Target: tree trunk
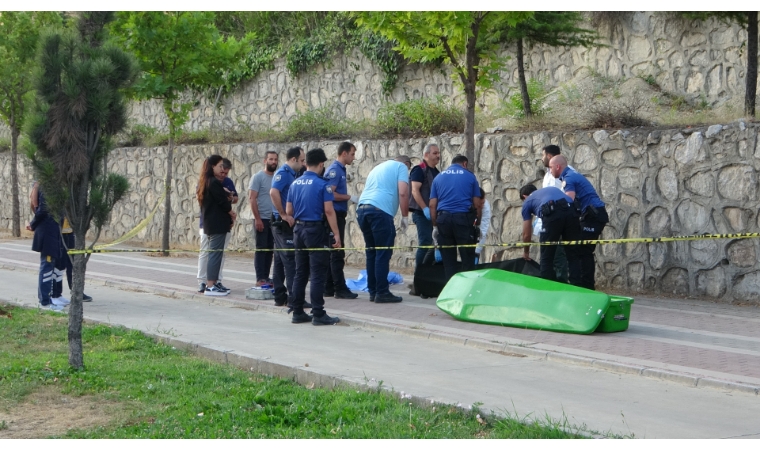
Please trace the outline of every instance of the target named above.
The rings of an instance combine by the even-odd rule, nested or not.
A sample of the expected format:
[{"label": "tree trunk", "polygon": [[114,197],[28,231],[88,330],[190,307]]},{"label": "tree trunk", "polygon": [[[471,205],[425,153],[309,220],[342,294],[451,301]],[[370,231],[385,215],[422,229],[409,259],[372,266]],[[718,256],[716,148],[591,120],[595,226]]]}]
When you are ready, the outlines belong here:
[{"label": "tree trunk", "polygon": [[757,91],[758,61],[758,12],[747,12],[748,25],[747,30],[747,68],[746,79],[745,102],[745,114],[754,117]]},{"label": "tree trunk", "polygon": [[531,108],[531,104],[525,77],[524,64],[523,41],[521,37],[517,42],[517,50],[516,54],[517,60],[518,77],[523,106],[524,116],[529,119],[533,114]]},{"label": "tree trunk", "polygon": [[169,147],[166,166],[167,168],[165,183],[166,194],[165,201],[164,216],[162,238],[162,248],[164,257],[169,255],[167,250],[169,249],[170,235],[171,207],[171,188],[174,142],[174,128],[170,123],[169,142],[168,147]]},{"label": "tree trunk", "polygon": [[476,94],[476,87],[474,81],[469,81],[464,86],[466,101],[465,126],[464,135],[465,133],[465,155],[468,159],[473,172],[474,172],[475,156],[475,143],[474,139],[475,129],[475,116]]},{"label": "tree trunk", "polygon": [[17,128],[14,123],[11,130],[11,166],[10,170],[11,176],[12,202],[12,235],[15,237],[20,237],[20,215],[19,192],[18,167],[18,153],[17,149],[18,139],[20,132]]},{"label": "tree trunk", "polygon": [[[73,256],[73,264],[71,294],[69,310],[68,338],[69,348],[69,363],[72,368],[77,369],[84,368],[82,334],[83,312],[82,299],[85,281],[86,263],[86,259],[84,254],[77,254]],[[84,239],[80,236],[75,236],[76,242],[75,248],[79,250],[84,249]]]}]

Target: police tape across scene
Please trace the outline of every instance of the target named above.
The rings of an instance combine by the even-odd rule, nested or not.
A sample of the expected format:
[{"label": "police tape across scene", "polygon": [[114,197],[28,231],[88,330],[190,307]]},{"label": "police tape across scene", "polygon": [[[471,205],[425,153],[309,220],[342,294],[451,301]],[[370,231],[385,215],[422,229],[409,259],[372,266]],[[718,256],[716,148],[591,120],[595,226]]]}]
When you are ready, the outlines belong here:
[{"label": "police tape across scene", "polygon": [[[519,248],[529,246],[567,245],[579,245],[598,244],[602,245],[636,243],[661,243],[681,241],[689,241],[719,239],[744,239],[760,237],[760,233],[735,233],[731,234],[712,234],[690,235],[650,238],[630,238],[610,239],[540,242],[515,242],[491,244],[481,244],[486,247],[496,247]],[[475,247],[479,244],[440,246],[433,245],[425,246],[416,246],[412,245],[406,246],[376,247],[310,248],[297,249],[291,248],[265,249],[258,250],[252,249],[228,249],[223,251],[241,253],[258,251],[267,252],[290,251],[336,251],[340,250],[349,251],[363,251],[368,249],[381,250],[408,250],[420,248],[425,249],[471,247]],[[108,249],[103,247],[116,244],[110,243],[96,248],[81,250],[69,250],[68,254],[111,253],[133,252],[138,253],[152,253],[165,252],[160,249]],[[184,250],[176,249],[165,251],[178,253],[199,252],[201,250]],[[209,252],[216,250],[203,250]]]}]

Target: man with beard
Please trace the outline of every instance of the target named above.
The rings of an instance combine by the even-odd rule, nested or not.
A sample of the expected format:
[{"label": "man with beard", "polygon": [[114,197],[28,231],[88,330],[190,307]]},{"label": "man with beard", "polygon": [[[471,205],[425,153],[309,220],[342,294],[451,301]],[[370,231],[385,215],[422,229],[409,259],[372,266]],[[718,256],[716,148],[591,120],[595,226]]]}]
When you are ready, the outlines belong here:
[{"label": "man with beard", "polygon": [[274,173],[278,166],[278,153],[270,150],[266,152],[264,163],[264,169],[255,174],[252,178],[249,185],[249,202],[254,218],[254,235],[256,247],[256,252],[254,258],[254,264],[258,286],[271,282],[269,275],[273,257],[274,240],[271,228],[271,218],[273,210],[270,194]]}]

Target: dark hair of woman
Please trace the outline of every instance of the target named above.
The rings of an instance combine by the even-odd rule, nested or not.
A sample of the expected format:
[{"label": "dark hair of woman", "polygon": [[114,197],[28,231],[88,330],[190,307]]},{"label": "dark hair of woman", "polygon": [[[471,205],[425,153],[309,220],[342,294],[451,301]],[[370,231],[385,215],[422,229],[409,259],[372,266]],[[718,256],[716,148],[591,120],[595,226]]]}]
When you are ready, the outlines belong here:
[{"label": "dark hair of woman", "polygon": [[200,206],[203,207],[203,199],[205,191],[214,178],[214,174],[213,167],[223,160],[222,156],[218,155],[213,155],[204,160],[201,170],[196,195]]}]

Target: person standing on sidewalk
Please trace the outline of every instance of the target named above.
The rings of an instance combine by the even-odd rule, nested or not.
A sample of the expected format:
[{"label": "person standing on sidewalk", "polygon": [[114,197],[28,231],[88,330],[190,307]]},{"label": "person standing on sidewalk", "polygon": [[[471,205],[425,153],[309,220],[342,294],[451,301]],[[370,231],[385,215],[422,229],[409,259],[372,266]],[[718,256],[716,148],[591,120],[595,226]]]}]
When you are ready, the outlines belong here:
[{"label": "person standing on sidewalk", "polygon": [[212,155],[204,161],[201,172],[196,195],[201,208],[201,213],[204,223],[204,231],[208,239],[208,244],[210,255],[207,256],[207,280],[204,295],[209,296],[224,296],[229,294],[229,290],[223,287],[219,281],[219,276],[222,264],[227,238],[236,218],[236,214],[232,209],[232,196],[230,191],[224,188],[222,181],[228,170],[224,166],[223,158],[218,155]]},{"label": "person standing on sidewalk", "polygon": [[[303,323],[311,321],[313,325],[333,325],[341,321],[338,317],[330,317],[325,313],[323,291],[326,278],[330,268],[330,254],[324,250],[330,247],[340,248],[342,244],[333,203],[333,188],[329,182],[321,177],[327,157],[322,149],[312,149],[306,155],[307,172],[292,183],[288,195],[286,214],[295,219],[294,240],[296,268],[293,286],[294,294],[292,323]],[[304,312],[306,281],[310,281],[310,300],[313,316]],[[334,241],[330,242],[326,221],[334,237]]]},{"label": "person standing on sidewalk", "polygon": [[397,230],[394,225],[394,217],[400,206],[402,216],[400,226],[402,233],[406,231],[408,224],[409,182],[408,171],[412,164],[408,156],[402,155],[377,165],[369,174],[357,208],[357,219],[365,241],[368,288],[370,295],[370,301],[377,303],[397,303],[402,301],[402,297],[393,295],[390,291],[388,282],[389,264],[393,251],[389,249],[375,249],[375,247],[393,247]]},{"label": "person standing on sidewalk", "polygon": [[[336,160],[326,169],[324,177],[332,187],[334,199],[333,203],[340,235],[340,241],[345,243],[345,230],[348,207],[348,201],[358,203],[358,196],[348,196],[346,166],[352,164],[355,158],[356,149],[354,145],[349,142],[343,142],[338,147]],[[330,265],[325,286],[324,296],[342,299],[355,299],[359,295],[350,291],[346,284],[344,273],[345,261],[345,250],[330,251]]]},{"label": "person standing on sidewalk", "polygon": [[275,263],[273,272],[274,302],[276,306],[292,306],[293,294],[293,282],[295,274],[295,261],[293,235],[294,218],[286,213],[286,207],[289,190],[298,173],[303,165],[305,157],[303,149],[299,147],[293,147],[288,150],[286,156],[286,163],[275,172],[270,193],[273,210],[271,224],[274,240],[275,250],[280,249],[285,251],[275,251],[274,259]]},{"label": "person standing on sidewalk", "polygon": [[[442,246],[440,252],[444,267],[446,282],[457,272],[457,249],[449,246],[475,244],[474,226],[479,224],[478,212],[475,206],[480,198],[480,189],[475,175],[468,170],[468,160],[466,156],[458,155],[453,158],[452,163],[446,170],[442,171],[432,184],[429,203],[433,228],[432,239]],[[468,271],[473,269],[475,260],[475,247],[460,247],[459,252],[461,259],[461,271]]]},{"label": "person standing on sidewalk", "polygon": [[[546,169],[547,169],[543,180],[542,187],[555,187],[564,191],[561,181],[553,176],[549,167],[550,159],[560,154],[560,147],[556,145],[549,145],[543,148],[541,161]],[[556,280],[567,284],[569,278],[568,263],[563,246],[558,246],[556,250],[554,262],[554,269],[556,273]],[[542,218],[537,218],[533,230],[533,234],[540,237],[540,231],[542,228]],[[574,170],[574,167],[568,165],[569,170]]]},{"label": "person standing on sidewalk", "polygon": [[487,234],[489,230],[492,216],[490,202],[486,199],[486,195],[484,190],[481,186],[480,191],[480,197],[476,208],[480,211],[479,236],[478,245],[475,250],[476,259],[475,264],[484,263],[481,258],[482,251],[486,243]]},{"label": "person standing on sidewalk", "polygon": [[[419,246],[432,246],[432,225],[429,205],[430,193],[433,181],[439,173],[437,166],[440,161],[440,150],[437,144],[432,143],[425,146],[423,152],[423,162],[413,167],[410,174],[411,196],[409,203],[409,209],[412,215],[412,220],[416,227]],[[422,265],[428,249],[418,248],[416,252],[415,263],[415,269]],[[412,295],[418,295],[414,285],[408,294]]]},{"label": "person standing on sidewalk", "polygon": [[[581,240],[598,240],[609,219],[605,204],[601,200],[591,183],[582,175],[568,167],[566,158],[560,154],[550,159],[550,166],[553,176],[561,181],[566,195],[579,204],[580,216]],[[577,246],[577,250],[580,261],[581,271],[580,287],[595,290],[595,252],[596,244],[585,244]]]},{"label": "person standing on sidewalk", "polygon": [[[577,216],[577,211],[571,198],[555,187],[549,187],[537,189],[533,184],[522,186],[519,197],[523,200],[522,213],[523,222],[522,233],[523,242],[530,243],[532,234],[531,216],[542,218],[542,227],[539,242],[553,242],[561,240],[567,241],[580,239],[580,227]],[[577,246],[570,246],[547,245],[541,246],[540,255],[540,268],[541,278],[556,281],[555,262],[555,252],[558,248],[565,247],[568,260],[570,282],[574,285],[580,285],[581,270]],[[524,258],[529,260],[529,246],[524,246]]]},{"label": "person standing on sidewalk", "polygon": [[52,298],[53,287],[56,280],[60,282],[62,278],[62,273],[55,267],[61,257],[66,256],[61,254],[62,244],[61,240],[60,225],[49,212],[46,202],[36,182],[33,190],[34,198],[31,205],[37,205],[34,209],[34,218],[27,224],[26,229],[34,232],[32,250],[40,253],[40,266],[38,282],[38,299],[41,308],[58,312],[63,311],[64,307],[69,304],[69,300],[62,297]]},{"label": "person standing on sidewalk", "polygon": [[[206,285],[209,248],[209,239],[208,234],[204,232],[204,223],[203,212],[201,211],[199,223],[199,229],[201,238],[198,265],[198,272],[197,277],[199,284],[198,293],[206,293],[207,283]],[[223,170],[213,175],[221,182],[224,189],[230,199],[231,204],[237,203],[239,199],[234,183],[228,176],[231,166],[231,161],[226,158],[222,158],[222,164]],[[223,290],[230,291],[222,284],[224,259],[222,255],[222,260],[220,265],[217,284]],[[231,232],[228,230],[225,237],[224,248],[226,248],[231,238]]]},{"label": "person standing on sidewalk", "polygon": [[254,218],[254,234],[256,249],[254,260],[254,266],[258,285],[272,282],[269,276],[274,255],[272,251],[274,247],[274,239],[271,227],[272,205],[270,194],[273,177],[278,165],[278,153],[270,150],[266,152],[264,163],[264,169],[255,174],[252,178],[249,185],[249,202]]}]

